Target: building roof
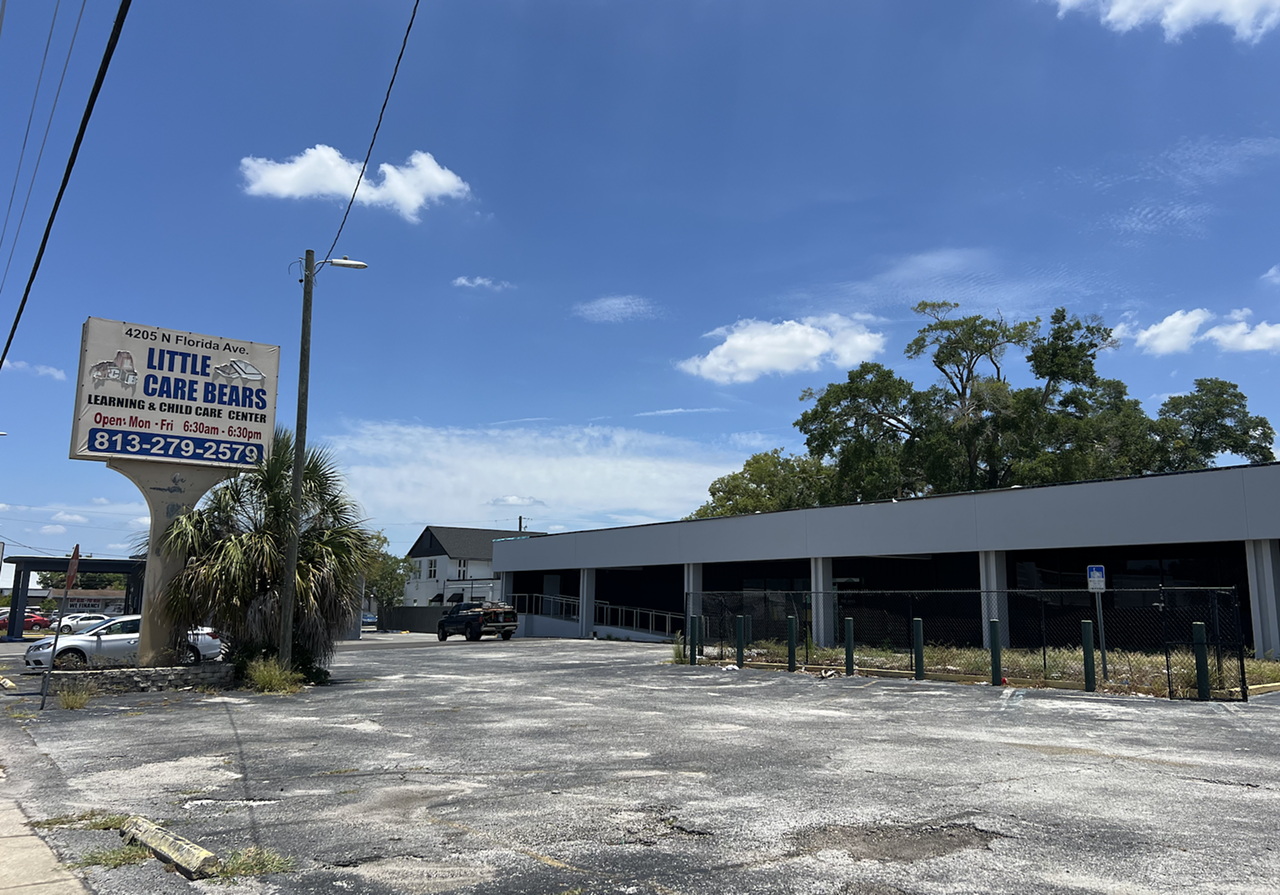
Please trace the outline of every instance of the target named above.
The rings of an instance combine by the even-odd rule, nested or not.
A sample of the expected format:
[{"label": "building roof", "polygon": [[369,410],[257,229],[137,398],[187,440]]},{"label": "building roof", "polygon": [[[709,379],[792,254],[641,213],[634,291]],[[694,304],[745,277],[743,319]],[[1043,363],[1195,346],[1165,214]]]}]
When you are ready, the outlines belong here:
[{"label": "building roof", "polygon": [[539,532],[521,532],[506,530],[493,530],[438,526],[427,526],[407,554],[411,558],[446,555],[453,559],[491,560],[493,556],[493,541],[518,537],[524,534],[543,534]]}]

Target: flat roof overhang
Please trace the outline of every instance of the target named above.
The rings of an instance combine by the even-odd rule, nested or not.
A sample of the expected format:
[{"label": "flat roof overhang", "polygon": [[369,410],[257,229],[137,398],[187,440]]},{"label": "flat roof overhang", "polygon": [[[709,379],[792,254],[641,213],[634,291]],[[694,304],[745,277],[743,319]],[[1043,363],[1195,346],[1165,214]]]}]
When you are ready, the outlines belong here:
[{"label": "flat roof overhang", "polygon": [[556,568],[583,568],[901,554],[939,553],[1280,539],[1280,463],[1100,481],[953,494],[901,500],[513,538],[494,542],[494,572],[532,571]]}]

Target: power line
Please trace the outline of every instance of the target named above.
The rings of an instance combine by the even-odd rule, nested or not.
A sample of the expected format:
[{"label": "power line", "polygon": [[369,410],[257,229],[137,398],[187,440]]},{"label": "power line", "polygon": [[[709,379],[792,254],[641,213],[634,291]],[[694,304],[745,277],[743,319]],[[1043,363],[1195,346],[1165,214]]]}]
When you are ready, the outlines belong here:
[{"label": "power line", "polygon": [[420,0],[415,0],[411,15],[384,99],[365,159],[360,171],[356,185],[330,249],[323,256],[325,260],[330,259],[343,230],[371,156],[398,72],[414,22]]},{"label": "power line", "polygon": [[[50,111],[22,209],[3,274],[0,278],[0,293],[2,293],[13,258],[43,155],[70,61],[87,1],[82,0],[82,5],[76,23]],[[0,244],[4,238],[0,233]],[[8,215],[4,224],[7,228]]]},{"label": "power line", "polygon": [[49,216],[31,273],[4,348],[0,355],[0,370],[6,359],[39,269],[55,219],[72,172],[90,119],[118,41],[128,11],[132,0],[122,0],[110,36],[73,145],[59,190]]},{"label": "power line", "polygon": [[0,245],[2,245],[7,228],[25,154],[27,143],[37,104],[46,64],[60,6],[60,0],[56,3],[36,84],[32,102],[16,168],[10,195],[3,224],[0,228]]}]

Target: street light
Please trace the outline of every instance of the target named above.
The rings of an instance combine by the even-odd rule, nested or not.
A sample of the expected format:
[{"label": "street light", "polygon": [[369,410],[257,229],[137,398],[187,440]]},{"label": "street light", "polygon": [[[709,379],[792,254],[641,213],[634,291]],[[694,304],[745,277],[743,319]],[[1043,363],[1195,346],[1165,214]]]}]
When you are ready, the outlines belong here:
[{"label": "street light", "polygon": [[[281,609],[278,660],[285,668],[291,667],[292,635],[299,547],[309,385],[309,368],[311,333],[312,297],[316,266],[314,250],[307,249],[303,261],[303,299],[296,426],[291,491],[291,526],[287,548],[285,569],[281,589]],[[367,269],[366,263],[343,257],[339,259],[326,259],[320,263],[350,269]]]}]

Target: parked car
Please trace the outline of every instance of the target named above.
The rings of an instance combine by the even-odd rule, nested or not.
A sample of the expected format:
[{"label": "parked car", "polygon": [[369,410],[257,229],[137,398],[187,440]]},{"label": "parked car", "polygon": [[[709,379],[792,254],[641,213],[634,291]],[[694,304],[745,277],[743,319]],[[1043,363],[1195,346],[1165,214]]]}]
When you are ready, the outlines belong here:
[{"label": "parked car", "polygon": [[366,612],[362,614],[362,626],[376,626],[378,622],[378,616],[372,613]]},{"label": "parked car", "polygon": [[[23,626],[24,630],[28,630],[39,631],[50,627],[50,622],[48,618],[30,610],[25,614]],[[0,627],[8,628],[9,620],[9,613],[6,609],[0,616]]]},{"label": "parked car", "polygon": [[444,641],[452,634],[463,634],[467,640],[476,641],[486,634],[499,636],[504,640],[510,639],[517,628],[518,619],[516,610],[510,604],[491,602],[462,602],[453,606],[439,621],[437,632],[439,641]]},{"label": "parked car", "polygon": [[[51,658],[55,637],[48,636],[28,646],[24,658],[26,668],[33,670],[44,670],[53,662],[55,668],[70,669],[98,666],[127,665],[136,663],[141,619],[141,615],[128,615],[108,620],[79,633],[59,637],[57,643],[57,656]],[[195,664],[220,657],[222,646],[219,635],[210,628],[202,627],[189,633],[186,648],[177,658],[178,664]]]},{"label": "parked car", "polygon": [[66,634],[80,632],[114,618],[104,613],[78,613],[69,615],[62,619],[57,627],[61,634]]}]

